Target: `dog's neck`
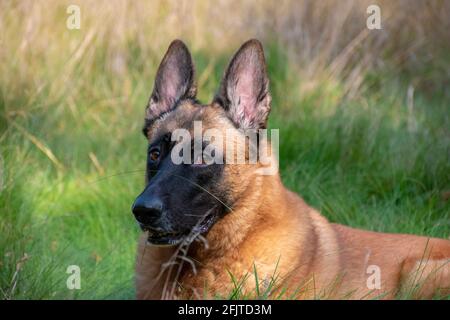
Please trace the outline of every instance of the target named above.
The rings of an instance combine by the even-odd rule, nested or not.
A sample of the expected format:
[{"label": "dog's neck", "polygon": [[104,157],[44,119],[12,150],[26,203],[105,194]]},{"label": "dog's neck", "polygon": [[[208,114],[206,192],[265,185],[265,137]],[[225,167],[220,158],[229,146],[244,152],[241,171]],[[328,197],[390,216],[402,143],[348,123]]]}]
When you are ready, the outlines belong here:
[{"label": "dog's neck", "polygon": [[[253,268],[258,269],[258,276],[265,281],[270,281],[271,277],[280,275],[286,278],[292,271],[292,252],[296,252],[295,257],[301,250],[301,245],[308,242],[309,231],[301,232],[297,230],[298,225],[307,225],[308,215],[299,213],[305,205],[299,197],[285,188],[282,184],[280,176],[260,176],[246,187],[239,200],[234,205],[232,211],[227,214],[214,225],[205,237],[204,241],[191,243],[187,256],[192,263],[186,264],[179,279],[184,289],[195,288],[203,288],[206,283],[212,284],[222,276],[222,281],[229,276],[222,271],[226,270],[239,280],[247,274]],[[246,283],[246,290],[252,290],[252,283]],[[286,241],[293,244],[286,247]]]},{"label": "dog's neck", "polygon": [[[237,249],[245,240],[249,235],[251,229],[259,220],[268,223],[276,222],[274,220],[279,219],[277,213],[282,212],[288,209],[280,207],[280,203],[287,203],[284,201],[280,201],[276,204],[267,200],[275,197],[279,199],[286,197],[285,188],[279,186],[283,183],[277,174],[272,176],[261,176],[257,177],[258,181],[249,185],[238,201],[234,203],[232,210],[219,220],[208,233],[204,241],[196,243],[192,248],[191,253],[195,259],[201,261],[205,259],[216,259]],[[271,196],[266,195],[271,194]]]}]

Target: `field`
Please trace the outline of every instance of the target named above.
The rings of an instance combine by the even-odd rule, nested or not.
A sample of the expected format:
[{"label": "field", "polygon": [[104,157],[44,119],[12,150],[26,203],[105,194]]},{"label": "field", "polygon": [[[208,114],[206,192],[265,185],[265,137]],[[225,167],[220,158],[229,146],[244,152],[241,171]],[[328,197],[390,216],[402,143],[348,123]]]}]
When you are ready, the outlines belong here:
[{"label": "field", "polygon": [[[66,28],[68,1],[1,1],[0,6],[0,299],[134,299],[133,269],[138,229],[130,210],[132,202],[144,185],[146,142],[141,133],[145,106],[151,91],[156,68],[169,43],[175,38],[182,38],[191,49],[196,65],[199,99],[206,104],[211,100],[228,59],[243,41],[254,36],[264,42],[273,98],[270,127],[280,129],[280,163],[283,182],[332,221],[370,230],[407,233],[450,238],[450,36],[450,1],[377,1],[382,11],[382,30],[367,30],[366,23],[368,1],[214,1],[157,1],[145,2],[105,1],[80,1],[81,27],[78,31]],[[68,290],[66,270],[71,264],[81,267],[81,290]]]}]

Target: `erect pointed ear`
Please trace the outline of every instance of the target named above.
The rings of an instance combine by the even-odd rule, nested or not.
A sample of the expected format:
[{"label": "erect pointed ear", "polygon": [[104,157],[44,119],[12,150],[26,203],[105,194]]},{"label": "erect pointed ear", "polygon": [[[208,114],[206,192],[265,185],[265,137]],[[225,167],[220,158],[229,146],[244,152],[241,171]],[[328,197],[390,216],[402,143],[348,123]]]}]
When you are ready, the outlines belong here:
[{"label": "erect pointed ear", "polygon": [[194,83],[194,67],[191,55],[185,44],[180,40],[174,40],[170,45],[158,69],[155,79],[154,87],[146,111],[146,120],[150,121],[158,117],[162,114],[171,110],[175,107],[178,101],[187,98],[195,98],[196,92],[196,87]]},{"label": "erect pointed ear", "polygon": [[267,74],[263,48],[261,44],[258,40],[252,39],[243,44],[234,56],[228,66],[221,83],[219,90],[213,101],[219,104],[227,111],[230,118],[237,127],[245,129],[257,129],[266,127],[268,115],[269,115],[271,98],[268,90],[269,82]]}]

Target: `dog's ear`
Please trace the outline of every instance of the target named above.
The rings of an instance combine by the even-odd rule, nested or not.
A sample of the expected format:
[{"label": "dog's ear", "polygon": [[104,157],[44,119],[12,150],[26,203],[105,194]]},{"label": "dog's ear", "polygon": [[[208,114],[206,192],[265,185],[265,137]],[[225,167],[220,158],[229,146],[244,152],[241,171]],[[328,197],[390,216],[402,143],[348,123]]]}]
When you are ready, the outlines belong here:
[{"label": "dog's ear", "polygon": [[154,87],[146,111],[146,120],[150,121],[158,117],[162,114],[173,109],[179,100],[189,98],[195,98],[196,92],[196,87],[194,81],[194,67],[191,55],[185,44],[180,40],[174,40],[170,45],[158,69],[155,79]]},{"label": "dog's ear", "polygon": [[213,102],[220,104],[228,113],[229,116],[237,127],[245,129],[257,129],[266,127],[268,115],[269,115],[271,98],[268,90],[269,82],[267,74],[263,48],[261,44],[258,40],[252,39],[243,44],[234,56],[228,66],[223,78],[218,92],[215,97]]}]

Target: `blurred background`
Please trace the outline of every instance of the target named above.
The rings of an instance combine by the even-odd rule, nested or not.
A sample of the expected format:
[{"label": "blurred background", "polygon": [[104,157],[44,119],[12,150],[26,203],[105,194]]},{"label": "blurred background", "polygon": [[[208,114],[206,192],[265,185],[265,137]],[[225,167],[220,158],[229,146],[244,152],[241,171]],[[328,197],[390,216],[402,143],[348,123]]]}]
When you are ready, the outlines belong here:
[{"label": "blurred background", "polygon": [[[197,71],[198,97],[204,103],[210,102],[226,65],[233,52],[248,38],[259,38],[265,47],[273,100],[270,127],[280,129],[280,147],[281,175],[286,185],[300,194],[332,221],[377,231],[412,233],[448,238],[450,234],[450,35],[450,1],[431,0],[361,1],[233,1],[0,1],[0,299],[134,298],[133,268],[138,230],[130,211],[131,203],[144,185],[146,142],[141,133],[145,105],[152,89],[155,71],[170,42],[177,37],[185,41],[193,54]],[[381,30],[370,30],[366,27],[367,7],[376,3],[381,9]],[[66,285],[68,265],[78,265],[81,270],[81,290],[69,290]],[[80,29],[70,30],[67,26],[69,4],[80,7]]]}]

